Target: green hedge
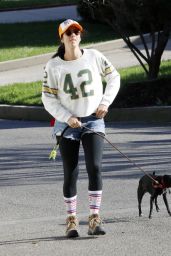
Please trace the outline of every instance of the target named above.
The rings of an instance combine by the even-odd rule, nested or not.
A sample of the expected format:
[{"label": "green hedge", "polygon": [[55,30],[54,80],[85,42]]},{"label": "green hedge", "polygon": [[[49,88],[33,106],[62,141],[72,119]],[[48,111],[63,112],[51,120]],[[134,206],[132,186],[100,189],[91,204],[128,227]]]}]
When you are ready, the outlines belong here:
[{"label": "green hedge", "polygon": [[166,106],[171,105],[171,77],[164,77],[166,78],[161,78],[156,80],[139,82],[130,83],[126,85],[122,86],[116,98],[113,103],[112,102],[111,108],[120,107],[135,107],[156,106],[161,106],[159,105]]}]

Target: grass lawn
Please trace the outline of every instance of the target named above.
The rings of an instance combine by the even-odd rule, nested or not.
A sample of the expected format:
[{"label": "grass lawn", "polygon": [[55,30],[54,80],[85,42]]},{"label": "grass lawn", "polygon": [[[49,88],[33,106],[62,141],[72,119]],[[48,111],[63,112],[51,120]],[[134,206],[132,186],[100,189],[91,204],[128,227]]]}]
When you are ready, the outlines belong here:
[{"label": "grass lawn", "polygon": [[[33,56],[37,55],[56,51],[59,44],[59,41],[57,31],[58,26],[61,21],[52,21],[48,22],[42,22],[11,24],[0,24],[0,62],[4,61]],[[113,30],[109,26],[102,24],[95,23],[81,22],[81,23],[86,29],[83,36],[83,40],[82,40],[84,44],[88,44],[106,41],[116,39],[117,37]],[[103,31],[103,33],[100,32]]]},{"label": "grass lawn", "polygon": [[5,86],[1,86],[0,89],[0,104],[4,104],[21,105],[35,105],[39,106],[42,105],[41,98],[41,88],[42,82],[40,81],[36,82],[28,83],[17,83],[13,85]]},{"label": "grass lawn", "polygon": [[19,8],[30,7],[46,6],[55,5],[72,4],[77,4],[79,0],[61,0],[1,0],[0,3],[0,9],[4,10],[7,9]]},{"label": "grass lawn", "polygon": [[[25,105],[35,105],[40,106],[42,105],[41,98],[41,88],[42,84],[41,80],[36,82],[28,83],[18,83],[13,85],[3,86],[0,87],[0,104]],[[134,66],[136,67],[132,67],[118,70],[121,75],[121,85],[125,87],[128,82],[147,80],[146,79],[143,69],[139,66]],[[171,59],[170,61],[166,61],[162,62],[159,77],[161,77],[171,75]]]}]

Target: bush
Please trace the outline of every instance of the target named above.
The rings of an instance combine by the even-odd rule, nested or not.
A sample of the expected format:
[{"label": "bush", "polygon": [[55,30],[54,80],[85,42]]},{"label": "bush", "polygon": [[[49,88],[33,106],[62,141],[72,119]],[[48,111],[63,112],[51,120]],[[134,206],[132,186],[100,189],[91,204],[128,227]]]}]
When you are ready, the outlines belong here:
[{"label": "bush", "polygon": [[122,86],[116,98],[113,103],[112,102],[111,108],[120,107],[124,108],[125,107],[135,107],[156,106],[161,106],[159,105],[166,106],[171,105],[171,77],[166,77],[168,78],[159,78],[161,79],[147,81],[130,83],[126,85]]}]

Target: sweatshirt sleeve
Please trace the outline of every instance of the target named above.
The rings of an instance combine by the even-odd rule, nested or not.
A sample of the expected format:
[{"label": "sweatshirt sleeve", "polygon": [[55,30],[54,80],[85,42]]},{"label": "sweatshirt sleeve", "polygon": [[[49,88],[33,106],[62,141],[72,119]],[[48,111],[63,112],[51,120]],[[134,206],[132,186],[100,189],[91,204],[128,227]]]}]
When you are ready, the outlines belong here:
[{"label": "sweatshirt sleeve", "polygon": [[53,69],[53,68],[48,61],[44,71],[44,75],[42,89],[42,100],[44,107],[48,113],[49,112],[56,120],[58,120],[62,122],[67,122],[68,120],[72,115],[67,109],[62,106],[58,97],[58,85],[54,70]]},{"label": "sweatshirt sleeve", "polygon": [[104,92],[103,97],[100,104],[103,104],[107,106],[111,105],[117,95],[120,88],[120,75],[111,63],[104,55],[100,53],[100,70],[103,78],[105,79],[106,83],[105,91]]}]

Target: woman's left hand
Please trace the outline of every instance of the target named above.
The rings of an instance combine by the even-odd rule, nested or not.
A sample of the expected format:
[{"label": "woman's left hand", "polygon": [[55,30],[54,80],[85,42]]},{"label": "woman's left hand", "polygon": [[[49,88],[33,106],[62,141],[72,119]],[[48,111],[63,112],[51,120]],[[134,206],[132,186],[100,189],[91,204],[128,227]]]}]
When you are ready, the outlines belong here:
[{"label": "woman's left hand", "polygon": [[106,105],[100,104],[96,111],[96,117],[100,118],[104,118],[108,111],[108,107]]}]

